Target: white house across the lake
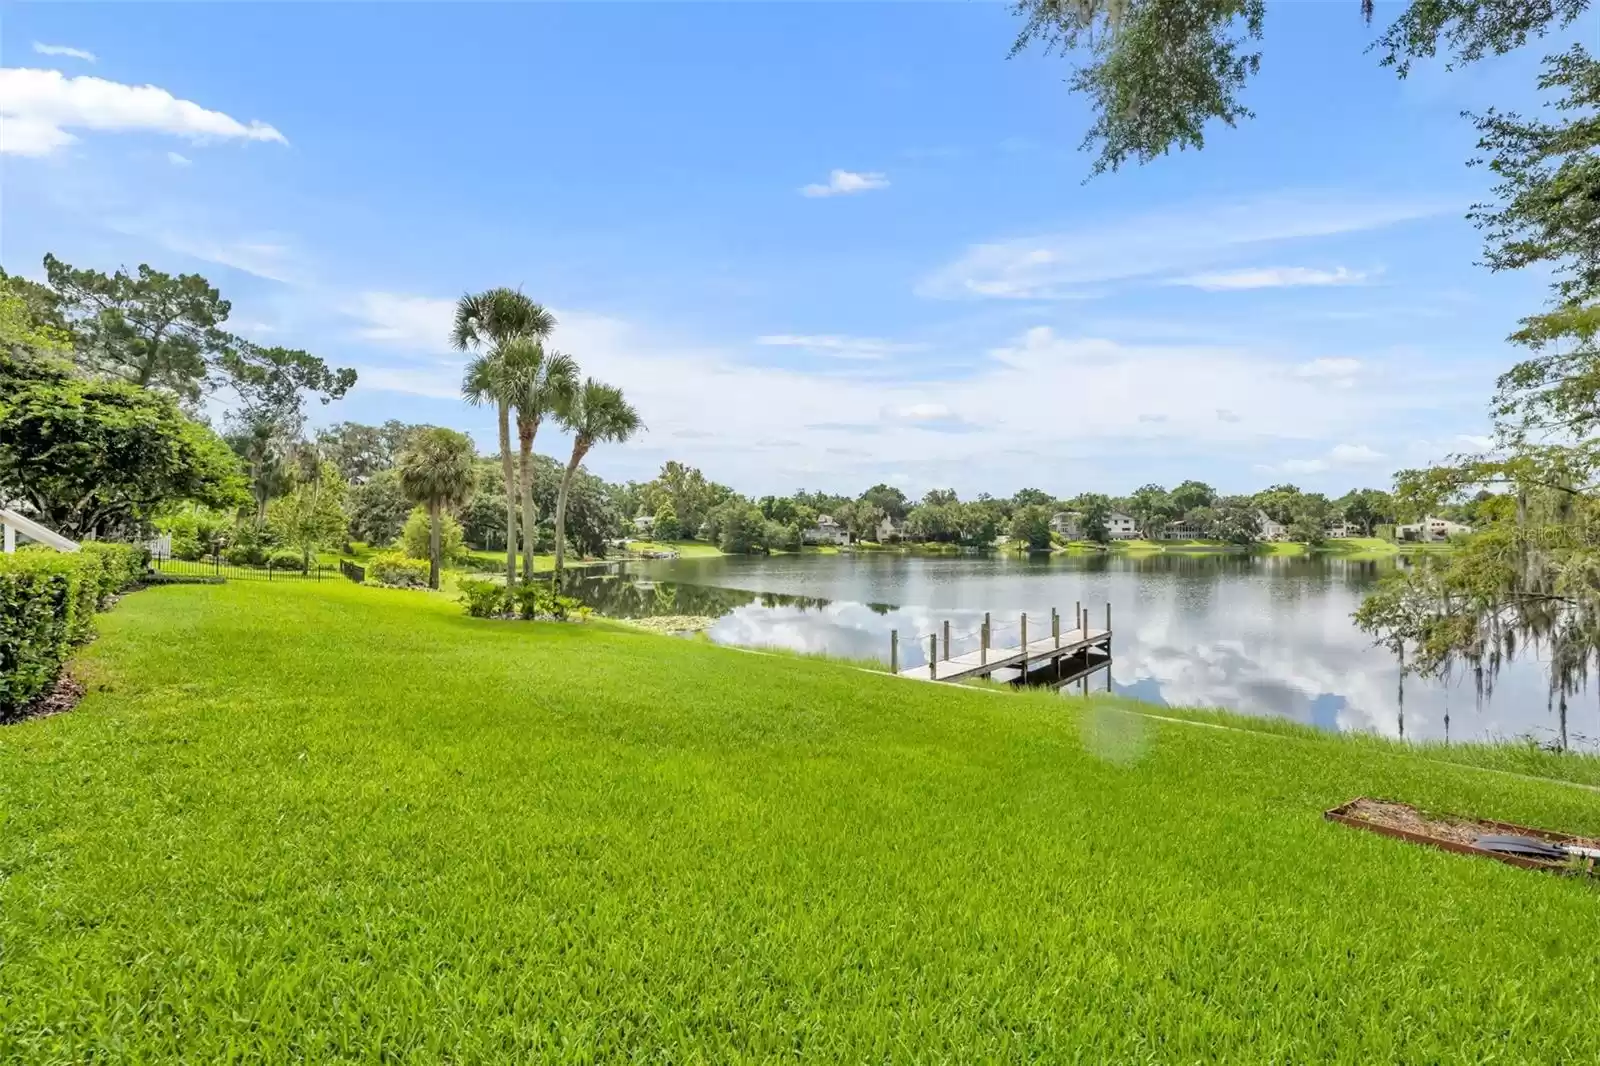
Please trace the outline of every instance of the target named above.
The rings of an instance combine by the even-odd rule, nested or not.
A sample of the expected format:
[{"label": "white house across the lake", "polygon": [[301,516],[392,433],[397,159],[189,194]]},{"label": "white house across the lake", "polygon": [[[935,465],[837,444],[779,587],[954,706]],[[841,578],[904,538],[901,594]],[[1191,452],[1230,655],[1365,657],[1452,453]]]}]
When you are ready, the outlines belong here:
[{"label": "white house across the lake", "polygon": [[824,545],[843,545],[849,542],[848,530],[830,515],[822,515],[817,518],[815,525],[802,533],[803,542],[807,544]]},{"label": "white house across the lake", "polygon": [[1263,541],[1282,541],[1287,539],[1288,529],[1286,525],[1273,520],[1263,511],[1258,511],[1257,516],[1259,538]]},{"label": "white house across the lake", "polygon": [[1447,541],[1453,536],[1470,534],[1472,530],[1471,526],[1444,519],[1430,516],[1419,522],[1399,525],[1395,527],[1396,539],[1403,542],[1441,543]]},{"label": "white house across the lake", "polygon": [[[1053,532],[1069,540],[1083,539],[1083,515],[1078,511],[1062,511],[1054,514],[1050,521],[1050,527]],[[1139,536],[1134,518],[1119,512],[1113,512],[1107,517],[1106,524],[1110,539],[1123,540],[1135,539]]]}]

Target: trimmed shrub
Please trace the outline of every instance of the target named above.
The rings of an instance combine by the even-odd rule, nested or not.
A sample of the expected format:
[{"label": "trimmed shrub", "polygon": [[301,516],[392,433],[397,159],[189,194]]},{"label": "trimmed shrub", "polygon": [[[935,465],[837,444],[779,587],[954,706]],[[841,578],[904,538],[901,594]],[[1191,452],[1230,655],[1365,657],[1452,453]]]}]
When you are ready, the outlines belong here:
[{"label": "trimmed shrub", "polygon": [[463,604],[469,616],[480,618],[501,617],[510,609],[511,598],[505,585],[484,580],[464,579],[457,584],[460,591],[459,601]]},{"label": "trimmed shrub", "polygon": [[95,553],[60,554],[46,551],[21,551],[0,556],[0,719],[7,718],[53,684],[74,643],[87,639],[93,633],[93,612],[98,601],[102,563]]},{"label": "trimmed shrub", "polygon": [[426,561],[409,559],[403,552],[391,551],[377,555],[365,564],[367,584],[403,588],[424,588],[428,587],[429,566]]},{"label": "trimmed shrub", "polygon": [[268,565],[274,569],[299,571],[303,572],[305,568],[304,558],[301,552],[290,549],[279,549],[272,552],[268,559]]},{"label": "trimmed shrub", "polygon": [[148,562],[148,551],[142,547],[120,543],[91,541],[82,544],[80,553],[96,557],[100,565],[98,597],[102,601],[143,582]]},{"label": "trimmed shrub", "polygon": [[266,554],[260,546],[253,544],[236,544],[226,549],[223,553],[223,560],[231,565],[240,566],[258,566],[265,564]]}]

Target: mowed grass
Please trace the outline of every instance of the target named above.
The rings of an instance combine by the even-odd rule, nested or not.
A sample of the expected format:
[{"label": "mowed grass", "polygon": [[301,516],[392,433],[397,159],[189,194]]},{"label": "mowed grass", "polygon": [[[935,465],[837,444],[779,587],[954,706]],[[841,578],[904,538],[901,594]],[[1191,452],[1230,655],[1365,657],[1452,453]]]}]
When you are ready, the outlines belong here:
[{"label": "mowed grass", "polygon": [[717,546],[706,542],[679,540],[675,541],[663,540],[636,540],[630,539],[627,543],[628,550],[646,552],[656,552],[677,551],[682,558],[700,558],[721,556],[723,554]]},{"label": "mowed grass", "polygon": [[1524,779],[1311,734],[1240,731],[1155,721],[1091,703],[912,683],[827,662],[746,653],[614,627],[472,621],[444,598],[347,583],[154,588],[125,598],[79,664],[93,691],[73,713],[0,729],[0,1062],[1049,1062],[1592,1062],[1599,1058],[1600,892],[1594,885],[1416,847],[1324,822],[1321,810],[1363,793],[1531,824],[1600,833],[1600,795],[1559,782]]}]

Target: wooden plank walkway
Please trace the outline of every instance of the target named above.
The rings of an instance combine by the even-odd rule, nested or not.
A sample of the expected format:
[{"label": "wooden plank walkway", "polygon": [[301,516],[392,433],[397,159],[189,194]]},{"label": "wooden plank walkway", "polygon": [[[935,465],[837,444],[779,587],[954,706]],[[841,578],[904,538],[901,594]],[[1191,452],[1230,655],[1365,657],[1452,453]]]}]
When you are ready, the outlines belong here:
[{"label": "wooden plank walkway", "polygon": [[987,675],[1000,668],[1019,668],[1025,660],[1033,670],[1048,661],[1072,655],[1090,647],[1105,646],[1108,656],[1112,632],[1107,629],[1075,629],[1063,632],[1058,646],[1054,637],[1048,633],[1037,640],[1029,639],[1026,650],[1020,645],[988,649],[987,655],[978,650],[935,661],[932,673],[926,663],[899,671],[900,677],[947,682],[958,681]]}]

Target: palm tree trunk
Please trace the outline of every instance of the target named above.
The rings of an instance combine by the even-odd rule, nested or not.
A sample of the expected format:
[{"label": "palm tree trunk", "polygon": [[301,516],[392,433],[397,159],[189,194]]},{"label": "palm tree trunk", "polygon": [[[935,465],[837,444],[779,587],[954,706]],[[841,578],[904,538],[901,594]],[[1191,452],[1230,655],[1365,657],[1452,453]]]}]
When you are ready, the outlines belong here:
[{"label": "palm tree trunk", "polygon": [[537,422],[523,418],[519,415],[518,424],[523,543],[523,581],[531,583],[533,579],[533,562],[536,533],[532,470],[531,465],[533,443],[537,428]]},{"label": "palm tree trunk", "polygon": [[436,590],[440,588],[441,556],[441,509],[437,500],[430,500],[428,506],[430,525],[429,543],[430,569],[429,586]]},{"label": "palm tree trunk", "polygon": [[575,439],[571,458],[563,474],[559,489],[555,520],[555,572],[557,583],[561,579],[564,563],[564,536],[566,509],[570,484],[575,472],[587,449],[580,439]]},{"label": "palm tree trunk", "polygon": [[506,504],[506,581],[508,590],[516,584],[517,537],[517,476],[514,468],[510,436],[510,418],[509,405],[501,401],[498,405],[498,424],[502,471]]}]

